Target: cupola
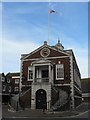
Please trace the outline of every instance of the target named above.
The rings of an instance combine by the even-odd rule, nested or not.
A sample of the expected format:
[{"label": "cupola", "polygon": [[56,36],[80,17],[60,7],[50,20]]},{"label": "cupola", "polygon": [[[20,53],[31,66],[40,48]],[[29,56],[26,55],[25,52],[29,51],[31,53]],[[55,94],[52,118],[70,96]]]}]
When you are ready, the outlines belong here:
[{"label": "cupola", "polygon": [[64,47],[60,42],[60,40],[58,40],[58,43],[54,46],[57,48],[61,50],[65,49],[64,48]]}]

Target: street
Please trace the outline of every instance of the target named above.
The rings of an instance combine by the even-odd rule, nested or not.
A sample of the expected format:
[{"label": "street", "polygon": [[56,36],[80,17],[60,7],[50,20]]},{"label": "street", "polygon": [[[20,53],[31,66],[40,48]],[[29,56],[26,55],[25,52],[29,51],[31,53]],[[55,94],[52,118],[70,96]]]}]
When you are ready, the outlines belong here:
[{"label": "street", "polygon": [[48,120],[48,119],[52,120],[50,119],[55,120],[60,120],[58,119],[62,120],[66,119],[65,120],[71,119],[69,120],[75,119],[77,120],[78,118],[78,120],[82,118],[82,119],[86,120],[85,119],[87,120],[89,116],[90,112],[90,110],[86,109],[85,108],[86,104],[84,105],[83,103],[83,106],[79,107],[77,110],[73,111],[65,111],[51,112],[47,112],[46,110],[45,114],[42,110],[35,110],[27,109],[20,111],[13,111],[7,108],[9,107],[7,105],[3,105],[2,113],[3,117],[3,119],[1,120],[13,120],[11,119],[18,120],[26,120],[24,119],[28,120],[32,119],[35,120],[39,119],[40,120]]}]

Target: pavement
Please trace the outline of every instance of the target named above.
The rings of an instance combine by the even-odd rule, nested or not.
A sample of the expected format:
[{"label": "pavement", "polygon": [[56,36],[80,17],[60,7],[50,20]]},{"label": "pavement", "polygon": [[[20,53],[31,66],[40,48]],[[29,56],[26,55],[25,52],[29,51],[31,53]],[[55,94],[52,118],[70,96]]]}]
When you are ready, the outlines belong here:
[{"label": "pavement", "polygon": [[89,111],[87,107],[85,107],[86,105],[85,103],[82,107],[82,105],[75,110],[73,111],[68,110],[70,111],[64,111],[50,112],[46,112],[48,111],[43,112],[43,111],[39,109],[40,110],[32,110],[29,108],[24,110],[18,111],[14,111],[16,110],[12,109],[7,105],[2,105],[2,117],[5,118],[88,118],[88,111],[90,114],[90,109]]}]

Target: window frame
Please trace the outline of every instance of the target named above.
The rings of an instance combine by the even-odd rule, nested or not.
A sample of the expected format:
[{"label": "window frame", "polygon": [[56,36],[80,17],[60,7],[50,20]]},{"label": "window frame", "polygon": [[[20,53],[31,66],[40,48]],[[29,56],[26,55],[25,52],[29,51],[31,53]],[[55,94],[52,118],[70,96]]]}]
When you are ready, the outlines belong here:
[{"label": "window frame", "polygon": [[[18,78],[15,79],[15,84],[19,84],[20,79]],[[17,79],[18,81],[19,82],[16,81]]]},{"label": "window frame", "polygon": [[[33,67],[29,66],[31,67],[28,67],[28,81],[33,81]],[[32,78],[30,78],[30,77],[30,70],[31,72],[32,76],[31,74]]]},{"label": "window frame", "polygon": [[[64,80],[64,68],[64,64],[56,64],[56,80]],[[62,66],[63,68],[62,67],[63,71],[63,76],[62,74],[63,77],[58,77],[57,73],[58,75],[57,71],[58,72],[57,68],[58,70],[58,66]]]},{"label": "window frame", "polygon": [[7,83],[10,83],[10,79],[7,79]]},{"label": "window frame", "polygon": [[4,82],[5,82],[5,77],[1,76],[1,81]]}]

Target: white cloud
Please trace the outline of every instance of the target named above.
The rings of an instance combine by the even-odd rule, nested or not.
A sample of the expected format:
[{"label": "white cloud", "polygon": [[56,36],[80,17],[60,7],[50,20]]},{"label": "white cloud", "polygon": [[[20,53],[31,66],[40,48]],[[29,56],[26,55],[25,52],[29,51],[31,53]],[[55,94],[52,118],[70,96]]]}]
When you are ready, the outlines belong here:
[{"label": "white cloud", "polygon": [[2,72],[6,72],[4,73],[10,72],[12,72],[15,71],[13,72],[20,71],[20,58],[21,54],[27,53],[25,54],[29,53],[41,45],[37,44],[33,41],[34,42],[30,41],[29,42],[25,41],[21,41],[23,42],[19,41],[13,41],[5,39],[3,40],[3,44],[2,51],[3,49],[2,53],[3,51],[3,56],[1,56],[0,57],[2,57],[3,60],[2,65],[2,70],[0,70]]},{"label": "white cloud", "polygon": [[[15,72],[20,70],[20,58],[21,54],[27,53],[25,54],[29,53],[34,50],[41,45],[40,43],[38,44],[37,45],[35,41],[21,41],[23,42],[19,41],[13,41],[5,39],[3,41],[3,56],[0,56],[1,57],[3,57],[0,60],[3,58],[3,65],[2,63],[3,71],[1,71],[6,73],[9,72]],[[87,49],[80,48],[80,47],[74,44],[73,46],[72,44],[72,48],[74,52],[76,60],[80,70],[82,78],[83,77],[88,77],[88,56]],[[69,50],[69,45],[68,48]]]},{"label": "white cloud", "polygon": [[[67,45],[67,49],[72,49],[73,51],[78,65],[81,75],[82,78],[87,78],[88,76],[88,45],[87,48],[82,48],[84,47],[80,46],[76,43],[70,42],[71,43]],[[71,47],[70,48],[70,46],[71,46]]]}]

